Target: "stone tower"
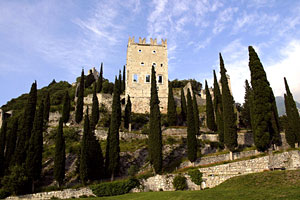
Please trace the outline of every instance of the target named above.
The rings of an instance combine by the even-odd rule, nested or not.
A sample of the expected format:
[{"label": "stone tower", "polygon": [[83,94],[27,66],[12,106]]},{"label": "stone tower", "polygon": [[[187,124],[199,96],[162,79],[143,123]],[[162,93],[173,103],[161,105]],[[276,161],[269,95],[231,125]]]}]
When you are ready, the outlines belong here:
[{"label": "stone tower", "polygon": [[126,82],[125,98],[129,95],[132,103],[132,112],[137,113],[143,113],[150,112],[151,80],[151,71],[152,65],[155,66],[159,100],[160,100],[160,109],[162,113],[167,113],[168,88],[168,69],[167,46],[167,40],[162,39],[161,44],[157,44],[157,39],[150,39],[150,44],[147,44],[145,38],[143,39],[139,38],[139,42],[135,44],[134,38],[129,37],[127,49]]}]

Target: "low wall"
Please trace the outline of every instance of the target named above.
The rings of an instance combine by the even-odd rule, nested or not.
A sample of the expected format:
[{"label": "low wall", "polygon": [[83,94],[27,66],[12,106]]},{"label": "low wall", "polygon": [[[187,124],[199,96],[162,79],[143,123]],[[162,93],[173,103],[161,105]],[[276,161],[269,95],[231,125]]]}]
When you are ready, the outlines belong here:
[{"label": "low wall", "polygon": [[[119,137],[121,140],[125,140],[128,141],[126,140],[140,139],[144,139],[148,138],[148,136],[143,134],[139,134],[127,132],[119,132]],[[95,131],[95,135],[98,140],[106,140],[107,138],[107,130],[101,129],[96,129]]]}]

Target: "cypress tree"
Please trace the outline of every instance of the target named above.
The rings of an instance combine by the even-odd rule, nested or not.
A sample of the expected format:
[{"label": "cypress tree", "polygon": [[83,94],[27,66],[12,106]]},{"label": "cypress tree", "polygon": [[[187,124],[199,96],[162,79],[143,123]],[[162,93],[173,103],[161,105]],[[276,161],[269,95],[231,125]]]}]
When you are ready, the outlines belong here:
[{"label": "cypress tree", "polygon": [[110,145],[109,147],[110,141],[110,126],[107,132],[106,146],[105,157],[105,166],[104,164],[105,168],[106,177],[105,175],[105,177],[109,178],[110,174],[109,169],[109,155]]},{"label": "cypress tree", "polygon": [[295,143],[299,143],[300,139],[299,140],[300,134],[300,120],[299,113],[292,94],[289,88],[286,78],[284,78],[286,93],[284,96],[285,102],[286,111],[287,119],[287,127],[285,132],[285,136],[288,143],[291,147],[295,147]]},{"label": "cypress tree", "polygon": [[24,114],[22,119],[22,123],[21,130],[23,131],[20,131],[18,136],[16,148],[14,158],[15,163],[20,165],[24,163],[26,159],[26,153],[31,133],[33,125],[33,123],[35,115],[36,108],[37,94],[37,86],[36,82],[34,82],[31,87],[31,89],[27,100],[27,104],[25,106]]},{"label": "cypress tree", "polygon": [[251,101],[250,96],[251,88],[248,82],[248,80],[245,80],[245,93],[243,107],[241,114],[243,123],[245,124],[246,128],[251,129],[251,121],[250,106],[251,104],[250,99]]},{"label": "cypress tree", "polygon": [[217,129],[217,127],[215,121],[214,111],[212,99],[207,83],[207,81],[205,81],[206,100],[206,117],[207,127],[212,131],[216,131]]},{"label": "cypress tree", "polygon": [[125,66],[124,64],[123,69],[123,78],[122,82],[123,80],[122,89],[123,93],[124,92],[126,87],[126,73],[125,69],[126,71]]},{"label": "cypress tree", "polygon": [[184,92],[182,87],[181,90],[181,116],[183,123],[186,122],[187,110],[186,100],[185,97]]},{"label": "cypress tree", "polygon": [[220,52],[219,57],[220,55],[220,70],[221,74],[222,94],[223,111],[224,131],[224,143],[227,148],[231,151],[233,151],[237,146],[237,134],[236,119],[236,115],[234,112],[234,101],[229,89],[225,66]]},{"label": "cypress tree", "polygon": [[124,126],[127,130],[129,127],[130,122],[131,124],[131,106],[132,108],[131,102],[129,94],[128,96],[127,103],[125,107],[125,111],[124,122]]},{"label": "cypress tree", "polygon": [[4,154],[6,141],[7,127],[7,120],[4,120],[1,128],[0,135],[0,178],[3,177],[4,173],[5,165]]},{"label": "cypress tree", "polygon": [[94,130],[99,120],[99,104],[96,92],[96,84],[94,84],[94,89],[92,103],[92,109],[91,124],[92,130]]},{"label": "cypress tree", "polygon": [[118,77],[119,83],[118,82],[119,86],[119,93],[122,94],[123,93],[122,88],[123,88],[122,84],[123,84],[121,72],[121,70],[119,70],[119,79]]},{"label": "cypress tree", "polygon": [[224,142],[224,129],[223,112],[222,97],[217,79],[216,75],[215,70],[213,70],[214,78],[214,86],[213,90],[214,96],[214,108],[216,119],[217,130],[219,138],[219,142],[223,144]]},{"label": "cypress tree", "polygon": [[251,83],[253,91],[252,94],[252,100],[253,98],[252,106],[251,123],[254,135],[254,141],[256,146],[259,151],[266,151],[270,146],[272,144],[276,142],[277,143],[279,139],[279,133],[277,125],[277,119],[275,108],[276,108],[274,95],[267,79],[266,74],[261,63],[259,58],[252,46],[249,46],[249,66],[251,74]]},{"label": "cypress tree", "polygon": [[272,88],[270,87],[271,92],[270,99],[270,100],[272,107],[271,125],[272,126],[271,131],[270,130],[272,141],[271,139],[272,144],[274,144],[278,146],[281,146],[282,144],[280,132],[279,117],[276,102],[274,94]]},{"label": "cypress tree", "polygon": [[13,159],[13,157],[15,150],[17,138],[18,128],[18,119],[16,118],[14,118],[12,123],[12,127],[9,136],[8,134],[6,150],[5,155],[5,169],[8,169],[10,165],[11,167],[11,162]]},{"label": "cypress tree", "polygon": [[196,96],[194,92],[193,99],[193,109],[195,124],[195,135],[199,135],[200,124],[199,119],[199,112]]},{"label": "cypress tree", "polygon": [[167,109],[168,125],[171,126],[175,126],[177,123],[177,118],[176,107],[176,103],[174,99],[173,93],[172,84],[169,84],[168,102],[168,111]]},{"label": "cypress tree", "polygon": [[48,90],[45,96],[44,105],[44,113],[43,113],[45,124],[47,123],[49,119],[50,105],[50,96]]},{"label": "cypress tree", "polygon": [[84,101],[83,103],[84,95],[84,71],[82,68],[82,71],[79,85],[78,90],[78,95],[76,107],[75,119],[76,123],[80,123],[82,121],[83,115],[83,107]]},{"label": "cypress tree", "polygon": [[66,91],[65,94],[63,104],[62,117],[63,123],[67,123],[69,121],[70,115],[71,103],[68,91]]},{"label": "cypress tree", "polygon": [[97,93],[100,93],[102,91],[103,77],[103,63],[101,63],[100,72],[97,83]]},{"label": "cypress tree", "polygon": [[86,185],[86,183],[88,180],[88,150],[90,130],[90,126],[88,112],[88,108],[87,106],[86,113],[84,120],[84,126],[83,135],[81,143],[81,147],[80,162],[80,178],[83,185]]},{"label": "cypress tree", "polygon": [[193,102],[191,96],[190,90],[188,88],[187,97],[187,149],[188,159],[192,162],[194,162],[197,158],[197,146],[196,133],[195,122],[194,113]]},{"label": "cypress tree", "polygon": [[42,168],[42,162],[43,142],[43,129],[44,119],[43,115],[44,109],[44,105],[42,101],[41,103],[38,110],[37,110],[35,115],[34,124],[27,152],[26,163],[26,169],[27,175],[32,184],[32,192],[34,192],[34,186],[37,180],[39,180],[41,174]]},{"label": "cypress tree", "polygon": [[108,158],[109,156],[109,161],[108,170],[111,176],[112,181],[117,174],[119,170],[119,162],[120,158],[119,153],[120,153],[119,142],[119,135],[120,117],[121,119],[120,112],[120,93],[119,89],[120,89],[119,85],[119,81],[116,77],[115,80],[114,91],[113,95],[112,110],[110,126],[109,141],[109,153]]},{"label": "cypress tree", "polygon": [[155,173],[161,174],[162,170],[162,142],[161,121],[161,116],[159,108],[159,102],[157,89],[156,80],[156,75],[155,71],[154,66],[152,66],[151,83],[151,89],[150,110],[150,130],[148,142],[149,159],[154,169]]},{"label": "cypress tree", "polygon": [[63,184],[63,183],[65,176],[65,139],[63,135],[63,123],[62,119],[60,119],[58,128],[57,133],[55,139],[55,148],[54,167],[54,178],[57,182],[60,188]]}]

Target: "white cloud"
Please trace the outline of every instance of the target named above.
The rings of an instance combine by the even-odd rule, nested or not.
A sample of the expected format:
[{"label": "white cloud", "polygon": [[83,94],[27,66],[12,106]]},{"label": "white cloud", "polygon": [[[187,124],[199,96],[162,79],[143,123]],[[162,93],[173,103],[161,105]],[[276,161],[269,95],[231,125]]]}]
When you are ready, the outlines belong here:
[{"label": "white cloud", "polygon": [[213,31],[214,34],[217,34],[221,32],[225,29],[227,23],[231,21],[232,21],[234,15],[238,10],[238,8],[236,7],[228,7],[230,8],[226,8],[224,11],[220,12],[218,16],[215,21]]}]

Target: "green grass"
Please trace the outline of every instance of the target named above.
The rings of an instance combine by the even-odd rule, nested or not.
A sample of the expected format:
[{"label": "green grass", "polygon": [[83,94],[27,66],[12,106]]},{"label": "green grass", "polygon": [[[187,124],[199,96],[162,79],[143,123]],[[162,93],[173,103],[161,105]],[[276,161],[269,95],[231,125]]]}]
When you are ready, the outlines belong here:
[{"label": "green grass", "polygon": [[209,199],[210,200],[220,200],[227,199],[240,200],[244,199],[249,200],[254,200],[263,199],[261,200],[273,199],[277,200],[280,199],[284,200],[295,199],[300,199],[300,170],[296,170],[294,171],[281,171],[265,172],[247,175],[233,178],[212,189],[208,189],[200,191],[187,191],[165,192],[156,192],[134,193],[118,196],[111,197],[93,198],[86,198],[84,199],[111,200],[152,200],[156,199],[161,200],[192,200],[196,199],[203,200]]}]

